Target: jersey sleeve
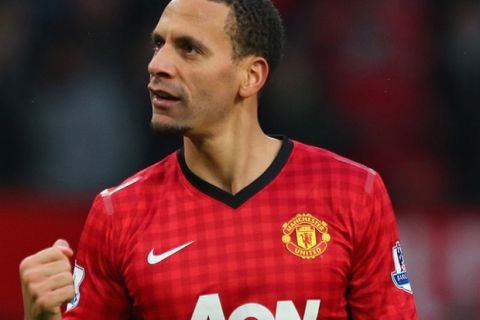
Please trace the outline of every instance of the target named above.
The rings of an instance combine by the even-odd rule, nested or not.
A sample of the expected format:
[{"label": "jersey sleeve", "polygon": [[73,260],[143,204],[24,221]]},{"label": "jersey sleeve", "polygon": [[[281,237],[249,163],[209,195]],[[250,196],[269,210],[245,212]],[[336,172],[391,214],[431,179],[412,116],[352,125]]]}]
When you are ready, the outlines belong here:
[{"label": "jersey sleeve", "polygon": [[104,197],[99,194],[94,202],[88,216],[80,239],[74,271],[75,298],[67,305],[67,311],[63,314],[63,319],[129,319],[131,313],[127,292],[122,283],[119,270],[119,263],[114,259],[118,258],[114,239],[115,233],[112,213],[107,210]]},{"label": "jersey sleeve", "polygon": [[353,261],[350,285],[347,292],[347,296],[352,319],[417,319],[416,309],[412,292],[406,271],[404,258],[400,246],[398,229],[390,200],[382,180],[378,174],[371,172],[373,183],[371,187],[367,187],[363,213],[356,220],[357,224],[354,239]]}]

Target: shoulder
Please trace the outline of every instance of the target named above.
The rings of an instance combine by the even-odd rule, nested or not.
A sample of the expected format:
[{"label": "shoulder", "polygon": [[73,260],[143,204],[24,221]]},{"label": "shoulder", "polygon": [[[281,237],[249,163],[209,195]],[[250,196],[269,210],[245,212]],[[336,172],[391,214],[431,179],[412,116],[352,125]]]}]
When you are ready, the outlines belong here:
[{"label": "shoulder", "polygon": [[360,163],[338,154],[332,151],[325,149],[321,147],[310,145],[297,141],[293,140],[294,146],[294,151],[297,157],[302,157],[306,160],[309,160],[322,163],[325,165],[329,165],[355,171],[366,172],[372,169]]},{"label": "shoulder", "polygon": [[391,211],[390,198],[381,177],[374,169],[328,150],[294,141],[295,145],[291,160],[294,167],[294,171],[303,172],[307,192],[325,204],[342,219],[348,217],[346,224],[353,223],[358,224],[359,219],[366,223],[374,217],[381,217],[385,214],[390,215]]},{"label": "shoulder", "polygon": [[120,206],[128,208],[144,202],[154,194],[161,194],[162,190],[170,188],[178,172],[178,164],[176,151],[158,162],[132,175],[119,184],[104,190],[98,195],[95,201],[97,205],[101,203],[107,211],[117,211]]},{"label": "shoulder", "polygon": [[331,151],[323,148],[302,143],[294,140],[294,151],[292,155],[292,161],[295,165],[303,168],[308,171],[314,176],[318,176],[320,179],[329,181],[334,184],[340,184],[344,186],[349,185],[357,185],[367,192],[371,192],[374,186],[375,181],[381,179],[378,173],[373,169],[365,165]]}]

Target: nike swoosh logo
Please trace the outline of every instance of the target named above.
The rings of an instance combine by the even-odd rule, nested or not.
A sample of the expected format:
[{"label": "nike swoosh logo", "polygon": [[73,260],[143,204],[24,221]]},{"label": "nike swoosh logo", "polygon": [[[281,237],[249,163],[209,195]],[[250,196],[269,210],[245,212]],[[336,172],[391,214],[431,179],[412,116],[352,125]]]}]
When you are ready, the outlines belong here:
[{"label": "nike swoosh logo", "polygon": [[191,241],[180,246],[165,252],[159,255],[155,255],[154,253],[154,249],[152,249],[149,253],[147,258],[147,262],[152,265],[160,262],[171,256],[193,243],[195,241]]}]

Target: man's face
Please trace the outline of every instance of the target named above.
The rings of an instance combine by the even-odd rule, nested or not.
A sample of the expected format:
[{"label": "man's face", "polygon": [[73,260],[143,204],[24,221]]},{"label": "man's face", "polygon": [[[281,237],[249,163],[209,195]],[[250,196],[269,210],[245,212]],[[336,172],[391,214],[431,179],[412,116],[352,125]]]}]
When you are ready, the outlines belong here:
[{"label": "man's face", "polygon": [[161,132],[172,132],[189,135],[208,135],[219,129],[233,107],[238,91],[240,75],[237,64],[232,60],[232,43],[225,31],[225,24],[231,9],[224,4],[202,0],[173,0],[166,8],[153,32],[153,37],[155,52],[148,66],[150,77],[149,88],[153,112],[151,123],[155,130]]}]

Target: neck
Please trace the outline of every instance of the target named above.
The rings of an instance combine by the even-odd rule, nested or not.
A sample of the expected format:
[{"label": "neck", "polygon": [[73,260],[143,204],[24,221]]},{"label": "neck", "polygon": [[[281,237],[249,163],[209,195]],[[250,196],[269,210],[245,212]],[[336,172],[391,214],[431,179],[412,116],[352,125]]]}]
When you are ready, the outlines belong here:
[{"label": "neck", "polygon": [[229,130],[223,130],[220,134],[216,134],[211,136],[193,137],[184,137],[185,160],[190,170],[198,176],[209,183],[223,190],[232,194],[236,194],[259,177],[268,168],[275,158],[281,146],[281,141],[267,136],[262,131],[256,120],[250,124],[241,122],[237,120],[236,125]]}]

